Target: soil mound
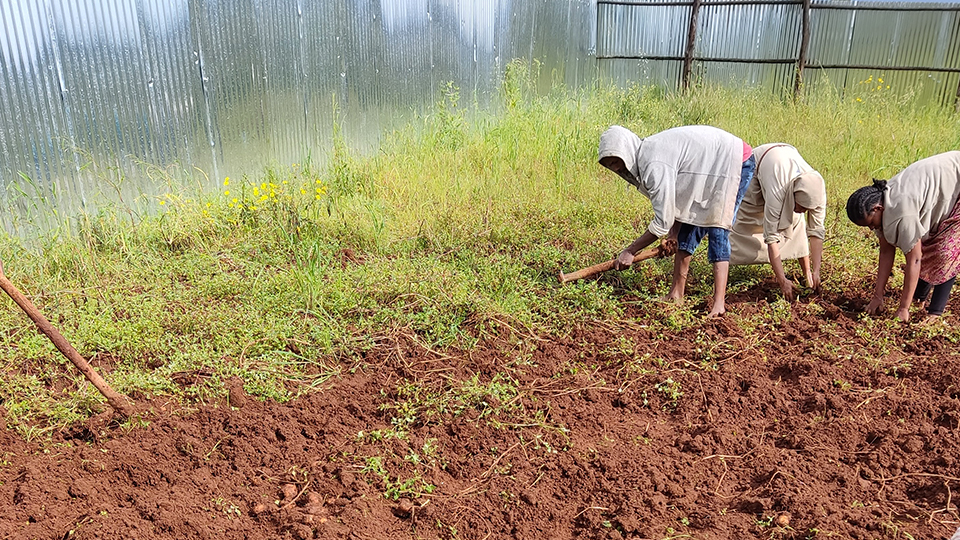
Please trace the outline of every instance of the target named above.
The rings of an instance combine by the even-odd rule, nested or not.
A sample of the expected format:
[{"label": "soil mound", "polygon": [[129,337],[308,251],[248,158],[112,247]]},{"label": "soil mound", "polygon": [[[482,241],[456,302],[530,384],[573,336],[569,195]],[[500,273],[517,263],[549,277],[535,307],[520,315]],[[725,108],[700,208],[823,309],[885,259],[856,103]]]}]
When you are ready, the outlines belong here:
[{"label": "soil mound", "polygon": [[[431,351],[410,335],[395,335],[319,390],[290,403],[263,402],[244,394],[241,380],[227,383],[222,401],[187,407],[157,400],[139,403],[145,413],[122,427],[99,417],[56,436],[53,442],[28,442],[9,431],[0,431],[0,537],[13,539],[130,538],[358,539],[769,538],[949,538],[958,527],[957,495],[960,490],[960,401],[958,348],[940,332],[916,325],[891,326],[889,333],[867,333],[845,298],[797,305],[788,320],[753,326],[742,311],[671,335],[641,323],[644,312],[613,327],[609,322],[585,324],[561,338],[513,335],[486,341],[472,351]],[[754,299],[751,309],[768,309],[763,299]]]}]

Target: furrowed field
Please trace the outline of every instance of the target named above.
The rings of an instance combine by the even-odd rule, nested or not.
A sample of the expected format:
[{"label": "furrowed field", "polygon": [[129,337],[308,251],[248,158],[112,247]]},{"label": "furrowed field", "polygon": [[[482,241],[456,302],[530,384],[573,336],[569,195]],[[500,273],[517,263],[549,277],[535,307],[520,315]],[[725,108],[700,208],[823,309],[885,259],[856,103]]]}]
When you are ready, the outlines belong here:
[{"label": "furrowed field", "polygon": [[[681,96],[644,88],[536,93],[523,66],[510,66],[495,114],[478,112],[449,86],[432,111],[406,129],[386,136],[374,155],[360,155],[339,141],[320,158],[275,166],[245,178],[220,178],[213,192],[173,191],[156,201],[119,202],[33,237],[0,239],[2,269],[110,384],[133,401],[137,413],[122,420],[7,296],[0,303],[0,538],[360,538],[909,539],[948,539],[960,525],[960,393],[956,294],[940,324],[898,323],[889,316],[899,297],[901,272],[890,280],[887,317],[864,316],[875,279],[877,240],[847,220],[843,205],[851,191],[930,155],[960,148],[960,123],[954,111],[917,105],[870,79],[852,96],[813,89],[801,104],[761,94],[702,88]],[[790,142],[826,177],[829,202],[821,295],[808,290],[792,305],[783,300],[769,267],[733,267],[724,318],[705,320],[713,284],[703,247],[695,254],[686,304],[659,302],[669,285],[672,260],[654,260],[561,287],[557,275],[610,259],[645,229],[652,215],[648,200],[595,161],[599,134],[613,123],[645,135],[678,125],[710,123],[751,143]],[[797,262],[789,261],[788,274],[801,278]]]}]

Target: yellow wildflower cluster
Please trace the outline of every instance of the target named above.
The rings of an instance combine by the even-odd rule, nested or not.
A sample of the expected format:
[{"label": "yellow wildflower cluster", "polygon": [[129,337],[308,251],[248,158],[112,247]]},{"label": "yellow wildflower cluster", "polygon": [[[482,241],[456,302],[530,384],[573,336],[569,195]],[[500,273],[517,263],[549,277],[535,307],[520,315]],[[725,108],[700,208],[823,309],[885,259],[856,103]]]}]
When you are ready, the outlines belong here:
[{"label": "yellow wildflower cluster", "polygon": [[281,204],[301,204],[320,199],[327,193],[328,188],[323,181],[307,168],[294,163],[288,171],[283,171],[288,179],[280,180],[278,174],[268,171],[267,178],[258,183],[245,181],[238,186],[232,189],[230,177],[225,177],[223,184],[223,195],[226,199],[228,207],[249,210],[255,210]]},{"label": "yellow wildflower cluster", "polygon": [[[878,76],[875,81],[872,75],[865,80],[860,81],[859,84],[869,87],[871,92],[880,91],[885,89],[890,90],[890,85],[888,84],[884,85],[884,80],[882,76]],[[858,98],[857,101],[863,101]]]}]

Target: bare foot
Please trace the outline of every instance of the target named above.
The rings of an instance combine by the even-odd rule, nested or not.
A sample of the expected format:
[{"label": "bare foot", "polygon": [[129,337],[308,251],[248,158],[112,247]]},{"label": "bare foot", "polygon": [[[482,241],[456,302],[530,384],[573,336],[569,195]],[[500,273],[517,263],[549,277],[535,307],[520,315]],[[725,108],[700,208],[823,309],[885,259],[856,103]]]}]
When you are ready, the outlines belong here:
[{"label": "bare foot", "polygon": [[712,311],[704,317],[707,319],[718,319],[724,316],[725,314],[725,310],[722,310],[718,312],[716,311]]},{"label": "bare foot", "polygon": [[683,303],[683,296],[675,294],[676,293],[671,292],[661,298],[661,301],[675,303],[679,305]]},{"label": "bare foot", "polygon": [[927,326],[944,325],[945,327],[945,322],[942,316],[933,314],[927,314],[921,318],[917,323],[921,326]]}]

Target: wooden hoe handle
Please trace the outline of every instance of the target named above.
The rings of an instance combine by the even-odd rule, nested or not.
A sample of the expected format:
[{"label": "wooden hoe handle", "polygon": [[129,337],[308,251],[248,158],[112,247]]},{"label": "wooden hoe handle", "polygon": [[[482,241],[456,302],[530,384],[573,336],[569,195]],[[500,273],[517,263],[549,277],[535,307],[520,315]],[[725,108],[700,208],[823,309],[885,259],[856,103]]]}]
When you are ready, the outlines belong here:
[{"label": "wooden hoe handle", "polygon": [[104,396],[111,407],[125,417],[133,415],[133,409],[123,396],[114,391],[108,384],[44,316],[32,302],[22,294],[12,282],[3,274],[2,263],[0,263],[0,286],[29,317],[38,326],[39,330],[49,338],[61,353],[65,355],[83,374],[88,381]]},{"label": "wooden hoe handle", "polygon": [[[616,259],[612,259],[607,261],[566,274],[561,271],[559,275],[559,280],[561,284],[585,278],[613,269]],[[634,255],[631,265],[647,259],[664,256],[663,250],[660,246],[656,248],[648,248]]]}]

